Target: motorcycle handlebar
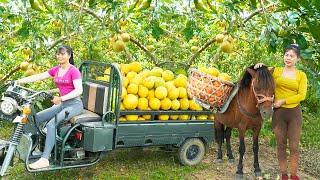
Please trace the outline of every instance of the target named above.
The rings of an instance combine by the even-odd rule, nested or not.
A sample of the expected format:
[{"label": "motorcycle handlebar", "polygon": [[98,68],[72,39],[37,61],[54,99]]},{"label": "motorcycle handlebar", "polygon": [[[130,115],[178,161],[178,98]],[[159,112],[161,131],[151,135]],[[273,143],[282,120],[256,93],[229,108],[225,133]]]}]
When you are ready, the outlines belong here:
[{"label": "motorcycle handlebar", "polygon": [[31,99],[41,94],[45,94],[48,98],[53,99],[53,95],[50,93],[46,91],[40,91],[33,94],[33,95],[25,97],[28,99]]},{"label": "motorcycle handlebar", "polygon": [[8,84],[14,87],[17,87],[21,89],[27,90],[27,91],[32,93],[32,95],[24,97],[27,99],[32,99],[37,96],[41,94],[45,94],[49,99],[53,99],[53,94],[51,93],[54,93],[49,90],[50,91],[40,91],[38,92],[32,89],[24,87],[24,86],[17,85],[16,81],[10,81],[12,82],[8,82]]}]

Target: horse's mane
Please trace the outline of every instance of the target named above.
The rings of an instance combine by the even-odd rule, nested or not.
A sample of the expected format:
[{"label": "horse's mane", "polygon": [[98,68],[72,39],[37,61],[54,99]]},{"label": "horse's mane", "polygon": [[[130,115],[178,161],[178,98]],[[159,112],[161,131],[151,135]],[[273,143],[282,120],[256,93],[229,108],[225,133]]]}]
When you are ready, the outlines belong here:
[{"label": "horse's mane", "polygon": [[[275,85],[274,84],[273,76],[272,75],[266,66],[263,66],[255,70],[258,73],[257,76],[258,77],[257,82],[259,86],[260,87],[264,89],[274,88]],[[245,88],[250,87],[251,82],[252,78],[249,72],[245,70],[244,74],[241,80],[240,81],[240,89],[244,89]],[[247,67],[254,70],[254,65]]]}]

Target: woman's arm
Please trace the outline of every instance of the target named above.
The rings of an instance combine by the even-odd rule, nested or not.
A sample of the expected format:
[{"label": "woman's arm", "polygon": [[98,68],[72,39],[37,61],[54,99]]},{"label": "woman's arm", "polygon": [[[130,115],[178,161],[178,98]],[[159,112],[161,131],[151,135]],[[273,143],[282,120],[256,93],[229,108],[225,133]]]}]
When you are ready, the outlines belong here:
[{"label": "woman's arm", "polygon": [[33,75],[28,77],[22,78],[16,81],[17,84],[21,84],[30,83],[37,81],[43,80],[48,78],[51,77],[49,73],[48,72],[44,72],[42,73]]},{"label": "woman's arm", "polygon": [[65,101],[79,96],[81,95],[83,91],[82,84],[82,79],[75,79],[77,80],[73,80],[73,84],[75,88],[74,90],[67,94],[63,96],[61,96],[61,101]]}]

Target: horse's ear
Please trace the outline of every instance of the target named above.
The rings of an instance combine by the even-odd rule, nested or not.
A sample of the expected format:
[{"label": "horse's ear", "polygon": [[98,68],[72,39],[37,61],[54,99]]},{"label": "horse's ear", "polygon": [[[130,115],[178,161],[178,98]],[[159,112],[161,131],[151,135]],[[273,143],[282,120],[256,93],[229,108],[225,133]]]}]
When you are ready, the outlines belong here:
[{"label": "horse's ear", "polygon": [[256,71],[250,68],[247,68],[246,71],[252,76],[250,77],[255,77]]},{"label": "horse's ear", "polygon": [[272,75],[273,73],[275,68],[273,67],[271,68],[269,68],[269,71]]}]

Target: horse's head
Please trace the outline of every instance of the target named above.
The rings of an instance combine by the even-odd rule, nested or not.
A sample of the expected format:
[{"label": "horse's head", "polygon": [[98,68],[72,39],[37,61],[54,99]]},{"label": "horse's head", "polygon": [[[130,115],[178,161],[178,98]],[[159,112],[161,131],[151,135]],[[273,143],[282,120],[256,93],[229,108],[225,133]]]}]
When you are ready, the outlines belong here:
[{"label": "horse's head", "polygon": [[251,75],[251,77],[249,81],[247,81],[248,84],[252,90],[253,93],[256,99],[257,107],[259,109],[261,116],[263,119],[267,119],[271,117],[273,113],[273,109],[274,91],[275,87],[274,80],[272,76],[272,73],[273,69],[271,70],[267,70],[269,69],[265,66],[262,67],[255,70],[251,67],[246,69],[246,73]]}]

